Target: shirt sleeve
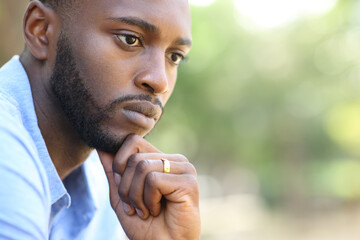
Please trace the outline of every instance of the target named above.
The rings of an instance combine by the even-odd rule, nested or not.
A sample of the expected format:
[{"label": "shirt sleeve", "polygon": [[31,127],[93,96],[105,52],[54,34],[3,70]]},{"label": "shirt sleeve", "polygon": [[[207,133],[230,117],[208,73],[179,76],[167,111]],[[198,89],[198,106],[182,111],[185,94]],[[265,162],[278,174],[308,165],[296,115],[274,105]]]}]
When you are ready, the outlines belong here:
[{"label": "shirt sleeve", "polygon": [[14,117],[2,113],[0,116],[0,239],[48,239],[48,233],[50,213],[50,197],[48,184],[45,171],[42,166],[32,139],[19,120]]}]

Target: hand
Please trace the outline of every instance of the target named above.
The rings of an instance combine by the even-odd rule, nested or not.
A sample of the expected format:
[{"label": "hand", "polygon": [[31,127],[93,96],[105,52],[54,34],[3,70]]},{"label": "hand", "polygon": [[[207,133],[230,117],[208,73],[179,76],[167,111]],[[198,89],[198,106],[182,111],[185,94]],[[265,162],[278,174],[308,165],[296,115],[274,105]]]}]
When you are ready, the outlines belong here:
[{"label": "hand", "polygon": [[[200,239],[199,189],[196,177],[196,171],[193,165],[182,155],[171,155],[162,153],[141,137],[137,135],[130,135],[124,142],[122,146],[115,156],[108,153],[98,151],[99,156],[103,166],[109,183],[110,191],[110,202],[125,232],[130,239]],[[163,163],[161,157],[170,161],[171,169],[171,173],[163,173]]]}]

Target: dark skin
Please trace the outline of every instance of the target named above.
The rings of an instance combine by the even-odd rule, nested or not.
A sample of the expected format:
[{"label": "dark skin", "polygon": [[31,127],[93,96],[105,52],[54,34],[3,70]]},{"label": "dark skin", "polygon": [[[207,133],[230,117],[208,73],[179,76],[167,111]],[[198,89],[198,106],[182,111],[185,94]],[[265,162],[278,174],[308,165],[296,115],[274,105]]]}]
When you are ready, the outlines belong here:
[{"label": "dark skin", "polygon": [[[65,114],[50,85],[50,79],[53,73],[57,54],[57,44],[62,31],[72,47],[72,53],[85,87],[94,100],[92,112],[96,113],[97,109],[105,108],[116,99],[123,96],[147,96],[150,100],[128,100],[115,105],[106,119],[98,127],[122,143],[115,154],[97,150],[109,182],[111,204],[124,230],[130,239],[200,239],[199,192],[195,169],[184,156],[177,154],[166,154],[161,152],[143,138],[155,125],[161,114],[160,104],[165,105],[173,90],[175,85],[179,60],[189,52],[191,43],[189,6],[186,0],[123,1],[119,0],[89,0],[84,3],[79,0],[67,14],[66,22],[60,17],[61,9],[54,10],[37,1],[30,3],[24,17],[24,34],[27,47],[20,59],[25,68],[29,78],[39,125],[50,155],[59,175],[63,179],[86,160],[92,150],[80,137]],[[171,161],[171,173],[163,173],[162,157]]]}]

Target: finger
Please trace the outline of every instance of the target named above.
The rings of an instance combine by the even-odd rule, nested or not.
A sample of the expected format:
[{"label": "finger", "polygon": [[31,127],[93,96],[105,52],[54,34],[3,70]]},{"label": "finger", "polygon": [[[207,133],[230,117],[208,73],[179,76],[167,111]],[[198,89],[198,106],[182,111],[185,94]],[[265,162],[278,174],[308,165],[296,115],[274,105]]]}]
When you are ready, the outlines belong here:
[{"label": "finger", "polygon": [[[121,176],[118,174],[113,172],[113,168],[112,168],[114,156],[111,154],[105,152],[97,151],[105,172],[109,184],[110,200],[111,204],[114,210],[118,209],[121,201],[118,194],[118,186],[121,182]],[[122,207],[125,213],[130,216],[135,214],[135,210],[134,207],[125,203],[122,203]]]},{"label": "finger", "polygon": [[109,184],[110,200],[113,208],[115,209],[116,207],[119,203],[120,199],[117,193],[117,185],[115,182],[115,180],[113,172],[112,167],[114,156],[111,154],[99,151],[97,151],[101,162],[103,167]]},{"label": "finger", "polygon": [[[176,166],[175,162],[181,162],[188,163],[188,160],[183,155],[177,154],[150,153],[138,153],[130,156],[127,162],[126,168],[122,175],[122,180],[118,187],[118,192],[120,197],[122,201],[128,204],[132,204],[129,198],[129,192],[130,186],[133,181],[133,177],[138,164],[144,160],[165,158],[171,161]],[[163,165],[162,161],[157,161],[157,167],[149,169],[146,173],[151,171],[155,171],[162,172],[163,170]],[[181,168],[177,168],[175,167],[172,172],[177,174],[184,173],[185,169],[180,171]],[[189,173],[196,175],[196,170],[192,165],[188,167]],[[139,167],[143,170],[143,165]]]},{"label": "finger", "polygon": [[[144,191],[146,176],[151,172],[163,172],[163,164],[162,160],[140,160],[136,166],[135,171],[132,178],[129,173],[129,175],[123,174],[122,184],[120,186],[120,192],[126,195],[122,197],[128,196],[128,198],[132,205],[135,207],[138,214],[141,218],[145,219],[150,215],[148,208],[144,202]],[[191,174],[195,176],[196,172],[192,164],[185,162],[171,162],[171,168],[173,174]],[[125,198],[124,201],[128,201]]]},{"label": "finger", "polygon": [[136,153],[132,155],[136,155],[137,158],[144,159],[160,159],[164,158],[170,161],[179,162],[189,162],[189,161],[184,155],[178,154],[167,154],[160,152],[146,152],[142,153]]},{"label": "finger", "polygon": [[115,159],[113,165],[113,170],[121,175],[122,175],[125,170],[127,163],[128,160],[131,155],[137,153],[148,153],[152,152],[159,153],[161,152],[153,146],[151,144],[141,137],[137,135],[133,134],[132,134],[127,137],[119,150],[115,156]]},{"label": "finger", "polygon": [[[135,173],[136,167],[137,169],[139,163],[144,160],[165,158],[171,160],[173,167],[172,173],[178,174],[183,173],[190,173],[196,176],[196,171],[193,165],[190,164],[187,159],[183,155],[177,154],[150,153],[138,153],[132,155],[129,157],[126,168],[122,176],[122,180],[119,186],[119,194],[122,201],[128,204],[132,204],[129,198],[129,191],[131,182],[133,182],[133,177]],[[139,166],[139,169],[146,174],[151,171],[155,171],[162,172],[163,170],[163,165],[162,161],[157,160],[157,167],[153,166],[153,168],[149,168],[146,172],[143,170],[146,162]],[[178,164],[175,162],[181,162],[186,163],[187,168],[174,167]]]},{"label": "finger", "polygon": [[99,156],[100,160],[105,171],[105,173],[112,173],[113,171],[112,165],[113,165],[114,156],[112,154],[104,152],[97,150],[97,152]]},{"label": "finger", "polygon": [[182,204],[188,208],[190,208],[193,206],[198,206],[199,187],[195,176],[187,174],[180,175],[176,174],[167,174],[156,172],[152,172],[147,175],[145,183],[144,194],[144,200],[146,205],[149,209],[153,216],[158,216],[161,211],[161,200],[163,196],[167,201],[167,208],[169,203],[175,203]]}]

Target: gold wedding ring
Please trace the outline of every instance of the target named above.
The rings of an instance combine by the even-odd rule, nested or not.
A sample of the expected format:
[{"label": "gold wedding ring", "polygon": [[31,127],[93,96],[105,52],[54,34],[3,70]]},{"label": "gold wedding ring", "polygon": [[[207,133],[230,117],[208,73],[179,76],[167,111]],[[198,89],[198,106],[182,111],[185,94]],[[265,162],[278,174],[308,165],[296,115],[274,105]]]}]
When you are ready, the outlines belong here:
[{"label": "gold wedding ring", "polygon": [[166,159],[163,158],[161,159],[163,163],[163,172],[166,173],[170,173],[170,161]]}]

